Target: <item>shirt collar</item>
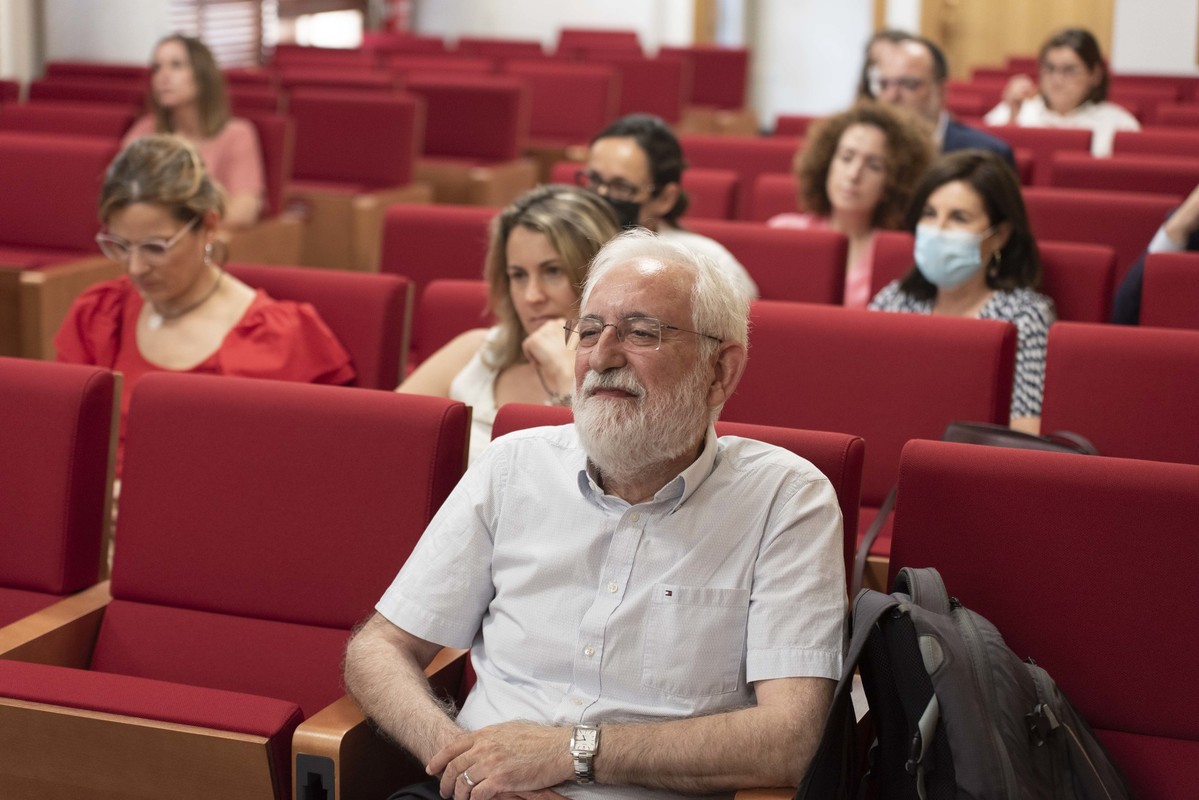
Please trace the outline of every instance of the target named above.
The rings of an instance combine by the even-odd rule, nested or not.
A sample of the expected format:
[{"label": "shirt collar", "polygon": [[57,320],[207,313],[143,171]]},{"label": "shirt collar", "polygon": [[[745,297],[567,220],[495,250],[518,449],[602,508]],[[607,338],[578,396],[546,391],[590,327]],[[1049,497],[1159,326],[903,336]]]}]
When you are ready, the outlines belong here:
[{"label": "shirt collar", "polygon": [[[677,476],[661,488],[650,502],[655,503],[675,501],[668,512],[673,513],[687,501],[714,469],[718,445],[714,426],[709,424],[705,435],[703,447],[698,457]],[[602,504],[605,497],[603,489],[598,483],[595,469],[583,453],[584,465],[578,472],[578,487],[583,497]]]}]

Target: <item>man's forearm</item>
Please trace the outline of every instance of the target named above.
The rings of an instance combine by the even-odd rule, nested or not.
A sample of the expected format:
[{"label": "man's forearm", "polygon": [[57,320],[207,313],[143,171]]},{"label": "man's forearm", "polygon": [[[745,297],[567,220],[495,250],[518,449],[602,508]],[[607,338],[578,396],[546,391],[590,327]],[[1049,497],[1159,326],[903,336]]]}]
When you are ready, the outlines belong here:
[{"label": "man's forearm", "polygon": [[352,639],[347,649],[345,673],[346,688],[360,708],[390,736],[425,764],[440,750],[463,732],[450,716],[441,702],[434,696],[417,655],[399,644],[384,626],[391,624],[376,616]]}]

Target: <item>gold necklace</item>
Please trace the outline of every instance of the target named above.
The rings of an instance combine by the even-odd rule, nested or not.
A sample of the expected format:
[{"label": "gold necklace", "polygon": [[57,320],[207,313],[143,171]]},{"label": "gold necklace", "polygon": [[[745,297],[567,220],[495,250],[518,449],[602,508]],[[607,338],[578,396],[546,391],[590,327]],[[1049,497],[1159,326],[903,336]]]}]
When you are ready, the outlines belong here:
[{"label": "gold necklace", "polygon": [[147,326],[152,330],[157,330],[161,328],[165,321],[177,319],[194,311],[207,302],[216,292],[220,285],[223,274],[223,270],[218,269],[218,274],[211,288],[198,300],[185,308],[175,311],[164,311],[152,302],[150,304],[153,310],[147,321]]}]

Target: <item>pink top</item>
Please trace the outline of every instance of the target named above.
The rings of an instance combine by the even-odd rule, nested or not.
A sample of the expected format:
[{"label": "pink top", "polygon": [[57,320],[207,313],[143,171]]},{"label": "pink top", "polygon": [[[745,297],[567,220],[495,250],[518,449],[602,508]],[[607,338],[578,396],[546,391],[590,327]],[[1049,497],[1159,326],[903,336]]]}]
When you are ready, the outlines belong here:
[{"label": "pink top", "polygon": [[[865,309],[871,298],[871,282],[874,251],[874,237],[872,233],[869,244],[861,254],[856,264],[847,265],[845,283],[843,305],[849,308]],[[808,213],[784,213],[774,216],[766,222],[769,227],[808,230],[832,230],[829,217]]]},{"label": "pink top", "polygon": [[[217,350],[197,366],[181,372],[240,376],[337,385],[347,384],[356,377],[349,354],[310,304],[275,300],[259,289],[244,315],[225,336]],[[107,367],[123,373],[118,461],[118,475],[122,459],[126,420],[133,388],[144,373],[169,371],[144,359],[136,343],[136,322],[144,301],[126,277],[93,285],[76,298],[54,340],[58,361]]]},{"label": "pink top", "polygon": [[[265,181],[261,149],[256,130],[250,122],[239,118],[231,118],[216,136],[200,141],[189,140],[195,145],[210,174],[225,190],[229,196],[251,194],[259,198],[263,197]],[[156,132],[155,118],[152,113],[139,119],[127,132],[122,142],[123,146],[134,140]]]}]

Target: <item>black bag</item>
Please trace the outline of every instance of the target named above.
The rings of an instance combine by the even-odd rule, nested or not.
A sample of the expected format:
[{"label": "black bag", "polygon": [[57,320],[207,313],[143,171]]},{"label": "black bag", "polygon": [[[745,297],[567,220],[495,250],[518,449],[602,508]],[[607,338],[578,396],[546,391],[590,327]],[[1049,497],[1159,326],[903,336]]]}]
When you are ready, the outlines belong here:
[{"label": "black bag", "polygon": [[[820,744],[797,795],[797,800],[846,800],[875,792],[885,800],[968,798],[972,800],[1062,799],[1113,800],[1132,797],[1123,777],[1093,733],[1044,670],[1015,656],[995,627],[948,596],[936,569],[902,569],[890,595],[867,589],[860,592],[854,604],[851,645]],[[869,753],[869,772],[865,776],[855,763],[854,714],[850,697],[854,671],[860,660],[861,676],[877,738]]]}]

